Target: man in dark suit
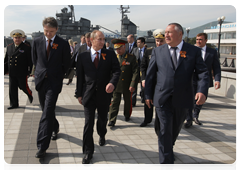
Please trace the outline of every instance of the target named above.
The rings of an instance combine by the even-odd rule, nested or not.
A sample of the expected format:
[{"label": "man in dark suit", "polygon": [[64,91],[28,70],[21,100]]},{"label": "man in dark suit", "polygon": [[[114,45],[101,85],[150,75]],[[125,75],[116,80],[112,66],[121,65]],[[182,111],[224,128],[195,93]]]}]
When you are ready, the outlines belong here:
[{"label": "man in dark suit", "polygon": [[[204,61],[207,66],[209,75],[209,88],[212,87],[213,87],[213,81],[212,70],[213,72],[215,81],[214,85],[215,89],[219,89],[220,88],[221,74],[221,69],[219,59],[217,55],[217,51],[214,49],[210,48],[206,46],[207,40],[207,34],[205,33],[199,33],[196,37],[196,46],[197,46],[201,49],[202,55],[202,57]],[[186,119],[187,121],[184,126],[187,128],[191,127],[192,126],[192,122],[193,120],[196,124],[200,125],[202,124],[199,120],[199,114],[202,107],[202,105],[200,105],[194,104],[193,112],[192,114],[192,109],[189,109],[189,111]],[[198,86],[197,87],[197,83],[198,79],[196,71],[194,74],[193,81],[193,86],[194,94],[196,94]]]},{"label": "man in dark suit", "polygon": [[39,101],[41,106],[42,112],[42,116],[40,120],[37,138],[37,143],[38,151],[35,157],[40,158],[44,157],[47,149],[48,149],[51,138],[52,140],[56,140],[59,129],[59,124],[55,116],[55,109],[58,96],[62,89],[64,75],[69,68],[71,56],[70,51],[70,47],[67,41],[64,40],[57,35],[56,35],[58,28],[58,23],[54,17],[48,17],[43,20],[44,35],[34,39],[32,46],[32,59],[35,66],[35,74],[34,72],[36,90],[38,91]]},{"label": "man in dark suit", "polygon": [[160,123],[160,131],[158,136],[159,154],[159,162],[162,164],[174,164],[173,146],[181,129],[183,123],[186,118],[188,109],[193,107],[193,100],[192,77],[194,70],[197,72],[199,78],[198,85],[198,90],[195,97],[197,100],[196,104],[202,104],[205,102],[208,91],[208,73],[207,68],[202,59],[200,49],[187,43],[183,42],[182,38],[183,34],[183,30],[181,25],[176,23],[170,23],[165,30],[165,39],[167,44],[161,46],[153,49],[145,81],[145,95],[146,103],[150,108],[152,102],[156,108]]},{"label": "man in dark suit", "polygon": [[28,97],[31,104],[33,99],[32,93],[31,89],[30,91],[27,81],[29,73],[30,74],[32,67],[31,53],[31,49],[29,45],[22,42],[22,38],[25,34],[22,30],[16,29],[18,30],[13,30],[10,34],[11,37],[13,37],[13,41],[14,43],[8,45],[6,51],[4,62],[4,75],[9,73],[9,89],[10,107],[7,108],[10,109],[19,108],[18,93],[18,88],[20,88]]},{"label": "man in dark suit", "polygon": [[104,35],[101,31],[96,30],[91,33],[91,41],[92,45],[91,49],[84,52],[78,55],[77,66],[77,96],[79,103],[84,106],[85,122],[83,137],[83,152],[85,155],[82,161],[83,164],[89,164],[92,158],[94,151],[93,133],[93,129],[95,117],[95,110],[97,109],[98,114],[97,123],[97,132],[100,137],[99,140],[99,145],[102,146],[105,144],[105,135],[107,132],[106,126],[107,122],[107,117],[111,100],[112,93],[116,86],[119,79],[120,73],[120,68],[118,60],[114,51],[103,49],[103,46],[105,42]]},{"label": "man in dark suit", "polygon": [[126,50],[128,53],[132,53],[133,48],[137,47],[137,44],[135,43],[133,34],[131,34],[127,36],[128,45],[127,43],[126,46]]},{"label": "man in dark suit", "polygon": [[106,49],[110,50],[114,50],[111,46],[110,48],[110,44],[111,43],[107,42],[104,44],[106,45]]},{"label": "man in dark suit", "polygon": [[[140,69],[141,63],[144,57],[144,60],[148,58],[149,61],[149,55],[147,50],[144,45],[145,45],[145,38],[141,37],[140,36],[137,40],[137,48],[134,48],[132,52],[133,55],[135,55],[138,62],[139,71]],[[142,123],[141,122],[140,127],[144,127],[148,125],[147,124],[151,123],[153,115],[153,107],[150,108],[146,105],[144,95],[144,88],[141,82],[141,89],[140,94],[141,98],[141,102],[144,103],[144,119]],[[132,95],[132,103],[134,107],[136,105],[137,89],[138,88],[136,88]],[[145,71],[143,76],[142,72],[139,72],[140,81],[145,80],[146,71]],[[148,61],[147,64],[149,63]]]}]

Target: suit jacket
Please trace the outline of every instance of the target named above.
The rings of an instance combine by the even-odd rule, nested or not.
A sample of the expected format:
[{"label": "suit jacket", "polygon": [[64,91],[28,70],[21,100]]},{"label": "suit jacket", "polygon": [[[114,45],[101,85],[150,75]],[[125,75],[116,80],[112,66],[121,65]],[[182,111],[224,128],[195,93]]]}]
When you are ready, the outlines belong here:
[{"label": "suit jacket", "polygon": [[117,86],[115,90],[117,92],[122,93],[125,91],[129,91],[129,87],[134,87],[135,89],[139,80],[139,71],[138,64],[134,55],[127,53],[126,54],[124,57],[121,58],[118,54],[117,57],[121,68],[121,72]]},{"label": "suit jacket", "polygon": [[9,73],[10,76],[25,76],[29,75],[32,69],[32,68],[31,49],[29,45],[22,42],[17,48],[16,50],[15,48],[15,44],[13,43],[8,45],[7,48],[4,60],[4,74]]},{"label": "suit jacket", "polygon": [[76,67],[76,63],[75,60],[76,62],[76,57],[78,57],[80,53],[87,51],[87,44],[86,43],[82,45],[78,48],[78,50],[72,57],[70,63],[70,67],[72,68]]},{"label": "suit jacket", "polygon": [[137,48],[137,45],[135,41],[132,48],[129,52],[129,43],[126,44],[126,52],[128,53],[132,53],[133,50],[136,46]]},{"label": "suit jacket", "polygon": [[[120,72],[121,72],[118,60],[114,51],[107,50],[105,49],[101,49],[101,56],[99,61],[98,68],[95,68],[94,64],[91,59],[91,52],[92,51],[88,50],[78,55],[77,66],[77,97],[82,97],[82,102],[84,106],[86,106],[95,93],[96,91],[96,99],[99,105],[100,104],[109,106],[111,99],[112,94],[106,92],[106,85],[111,82],[114,86],[116,88],[118,80],[119,80]],[[105,56],[102,55],[104,54]]]},{"label": "suit jacket", "polygon": [[[193,108],[193,85],[192,79],[194,71],[195,70],[199,78],[197,92],[202,92],[207,98],[208,90],[208,80],[209,78],[207,68],[201,56],[201,52],[199,48],[184,42],[181,50],[187,53],[179,57],[178,64],[176,70],[174,69],[169,49],[168,48],[168,44],[163,45],[154,49],[153,49],[149,65],[145,82],[145,99],[153,99],[154,105],[158,107],[162,106],[171,95],[172,97],[172,103],[174,107],[181,108]],[[156,85],[154,83],[156,79]],[[155,85],[155,90],[153,90]]]},{"label": "suit jacket", "polygon": [[145,80],[148,66],[149,64],[150,59],[150,55],[149,50],[145,50],[144,53],[140,66],[140,69],[141,81]]},{"label": "suit jacket", "polygon": [[[209,87],[213,87],[213,81],[212,70],[213,70],[215,81],[219,81],[220,83],[221,79],[221,69],[219,59],[217,55],[217,51],[214,49],[207,47],[206,50],[204,61],[207,66],[209,75]],[[194,73],[193,82],[193,84],[197,85],[198,78],[197,73]]]},{"label": "suit jacket", "polygon": [[47,75],[50,84],[52,88],[55,92],[60,93],[62,88],[63,81],[64,75],[67,71],[69,68],[71,56],[70,51],[70,47],[67,41],[63,40],[62,38],[57,35],[56,36],[53,42],[56,46],[52,46],[49,57],[47,57],[46,50],[46,40],[44,35],[34,39],[34,40],[32,44],[32,59],[33,63],[35,66],[35,80],[36,90],[38,91],[43,81],[45,76]]}]

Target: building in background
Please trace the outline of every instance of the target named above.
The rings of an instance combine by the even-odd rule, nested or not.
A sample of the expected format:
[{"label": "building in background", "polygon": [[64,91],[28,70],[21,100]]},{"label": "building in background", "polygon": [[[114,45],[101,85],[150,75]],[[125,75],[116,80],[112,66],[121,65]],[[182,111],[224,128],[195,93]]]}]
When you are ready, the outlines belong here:
[{"label": "building in background", "polygon": [[[231,54],[236,55],[236,23],[228,23],[226,24],[222,24],[221,33],[220,49],[220,53],[225,54]],[[219,32],[219,24],[216,26],[212,26],[211,29],[205,29],[204,32],[208,34],[208,41],[207,43],[213,44],[217,47],[218,46]]]}]

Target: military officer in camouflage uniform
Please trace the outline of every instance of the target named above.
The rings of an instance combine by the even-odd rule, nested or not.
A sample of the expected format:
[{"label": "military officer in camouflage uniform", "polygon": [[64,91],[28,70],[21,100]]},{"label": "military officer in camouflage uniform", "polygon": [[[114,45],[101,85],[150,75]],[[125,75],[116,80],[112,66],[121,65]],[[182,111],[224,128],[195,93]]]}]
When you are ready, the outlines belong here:
[{"label": "military officer in camouflage uniform", "polygon": [[125,48],[126,41],[119,39],[113,39],[112,42],[114,45],[114,49],[116,50],[118,59],[121,69],[121,74],[116,88],[113,93],[113,100],[112,100],[109,112],[109,122],[108,126],[114,126],[116,122],[117,117],[121,100],[121,96],[123,93],[124,105],[124,111],[125,121],[129,121],[132,111],[132,92],[134,91],[139,80],[139,70],[137,61],[135,56],[126,52]]},{"label": "military officer in camouflage uniform", "polygon": [[30,46],[22,41],[22,36],[25,36],[25,33],[21,30],[13,30],[10,34],[10,36],[14,38],[13,39],[14,43],[8,45],[7,48],[4,61],[4,74],[9,74],[9,89],[10,107],[7,108],[10,109],[19,108],[18,97],[18,88],[19,88],[27,95],[30,102],[31,104],[33,100],[32,92],[29,88],[27,81],[28,80],[28,76],[32,68],[31,51],[31,50]]}]

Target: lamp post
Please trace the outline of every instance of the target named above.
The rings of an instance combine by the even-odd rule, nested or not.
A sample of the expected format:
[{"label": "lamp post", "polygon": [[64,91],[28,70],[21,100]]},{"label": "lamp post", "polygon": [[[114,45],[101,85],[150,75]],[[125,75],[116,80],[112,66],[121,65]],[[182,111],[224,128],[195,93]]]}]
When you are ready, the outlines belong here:
[{"label": "lamp post", "polygon": [[187,44],[188,42],[188,38],[190,30],[190,27],[188,27],[187,29],[186,27],[187,37]]},{"label": "lamp post", "polygon": [[219,35],[218,48],[218,56],[220,59],[220,46],[221,32],[221,26],[225,19],[225,16],[223,16],[220,18],[221,17],[217,18],[219,26],[220,26],[219,29]]}]

